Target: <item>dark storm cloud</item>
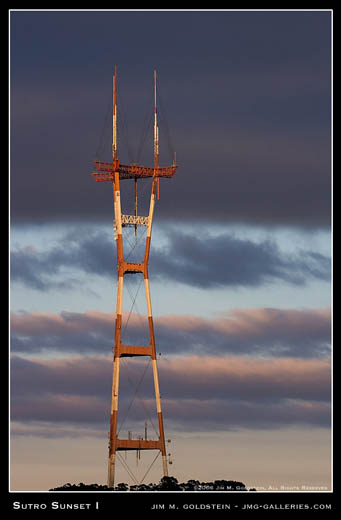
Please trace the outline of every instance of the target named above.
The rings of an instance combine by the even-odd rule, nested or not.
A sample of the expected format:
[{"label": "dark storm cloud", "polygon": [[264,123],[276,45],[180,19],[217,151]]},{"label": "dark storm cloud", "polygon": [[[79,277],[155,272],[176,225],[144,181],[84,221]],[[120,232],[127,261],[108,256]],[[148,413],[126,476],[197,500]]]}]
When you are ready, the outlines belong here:
[{"label": "dark storm cloud", "polygon": [[[286,425],[305,424],[328,427],[330,418],[330,366],[327,360],[263,360],[232,358],[221,359],[212,357],[203,358],[173,358],[168,364],[161,363],[160,371],[164,408],[168,421],[184,427],[237,428],[272,428]],[[12,420],[17,421],[64,423],[99,423],[108,421],[112,362],[109,358],[71,358],[47,361],[29,361],[16,356],[12,359],[11,378]],[[130,409],[129,421],[141,419],[142,407],[153,414],[154,406],[151,386],[139,384],[137,393],[136,383],[140,378],[143,363],[132,363],[128,372],[122,361],[121,374],[120,422]],[[130,390],[138,401],[139,406],[131,407],[131,397],[127,392],[127,375],[130,379]],[[152,379],[151,371],[146,375]]]},{"label": "dark storm cloud", "polygon": [[[154,249],[151,255],[150,265],[153,277],[182,283],[193,287],[208,288],[235,286],[257,287],[270,282],[281,281],[292,284],[303,285],[311,279],[330,281],[330,258],[313,251],[302,250],[290,255],[281,251],[274,241],[266,240],[259,242],[238,238],[232,234],[221,234],[215,237],[203,232],[201,238],[173,230],[167,230],[168,245],[161,248]],[[104,233],[80,231],[71,232],[64,237],[50,250],[40,251],[27,247],[14,249],[11,254],[11,282],[19,282],[38,290],[47,290],[58,286],[73,288],[76,283],[77,274],[79,270],[89,274],[104,276],[113,279],[116,275],[113,265],[114,253],[113,239]],[[73,280],[58,280],[58,275],[64,267],[73,270]]]},{"label": "dark storm cloud", "polygon": [[[109,185],[96,185],[89,174],[101,139],[103,124],[111,102],[112,73],[115,62],[119,67],[119,108],[130,120],[129,128],[142,128],[147,106],[147,91],[152,98],[152,76],[154,68],[158,68],[165,126],[162,122],[160,105],[160,160],[167,161],[169,139],[165,128],[170,128],[172,144],[176,150],[179,169],[173,180],[161,183],[161,200],[156,212],[160,219],[186,221],[241,222],[249,224],[309,227],[327,227],[330,220],[330,12],[117,13],[11,13],[11,217],[14,222],[52,222],[72,220],[112,220],[112,193]],[[119,118],[119,148],[121,162],[127,162],[126,135]],[[137,150],[140,138],[132,134],[130,147]],[[110,157],[110,134],[106,150]],[[152,143],[150,138],[149,144],[151,160]]]},{"label": "dark storm cloud", "polygon": [[[274,309],[236,309],[216,318],[204,318],[188,315],[166,315],[155,319],[156,340],[160,351],[164,354],[194,353],[199,354],[224,355],[228,354],[243,355],[309,358],[329,355],[331,330],[330,309],[312,310]],[[12,352],[34,353],[44,351],[73,352],[82,354],[91,353],[108,353],[112,351],[114,335],[114,315],[99,312],[73,313],[64,312],[60,314],[26,313],[11,315],[11,344]],[[128,329],[128,314],[123,314],[122,343],[141,345],[141,337],[148,322],[141,323],[141,316],[130,313]]]}]

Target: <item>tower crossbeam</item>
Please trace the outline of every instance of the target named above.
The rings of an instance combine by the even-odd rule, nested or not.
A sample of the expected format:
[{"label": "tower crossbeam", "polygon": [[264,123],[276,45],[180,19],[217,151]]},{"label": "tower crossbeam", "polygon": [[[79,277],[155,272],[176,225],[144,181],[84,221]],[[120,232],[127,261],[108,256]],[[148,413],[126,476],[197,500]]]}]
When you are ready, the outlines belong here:
[{"label": "tower crossbeam", "polygon": [[148,227],[149,223],[149,217],[147,216],[142,216],[124,215],[122,214],[121,216],[122,226],[131,225],[137,226],[136,225],[140,226],[144,226]]}]

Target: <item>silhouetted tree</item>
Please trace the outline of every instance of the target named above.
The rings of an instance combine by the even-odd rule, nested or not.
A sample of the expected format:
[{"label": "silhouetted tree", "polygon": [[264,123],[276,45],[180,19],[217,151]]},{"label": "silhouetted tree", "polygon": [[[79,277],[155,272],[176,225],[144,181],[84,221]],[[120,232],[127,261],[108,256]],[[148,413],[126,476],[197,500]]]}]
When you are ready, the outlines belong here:
[{"label": "silhouetted tree", "polygon": [[[86,485],[82,482],[77,485],[75,484],[67,483],[60,487],[50,489],[50,491],[129,491],[127,490],[134,491],[247,491],[245,485],[241,482],[229,480],[216,480],[213,482],[201,482],[197,480],[191,479],[186,483],[179,484],[177,478],[165,476],[160,480],[159,484],[154,484],[150,483],[149,485],[143,484],[129,486],[125,483],[119,483],[115,488],[111,488],[105,485],[93,484]],[[257,491],[253,487],[250,491]]]},{"label": "silhouetted tree", "polygon": [[129,489],[127,484],[123,483],[120,483],[116,486],[115,490],[118,491],[127,491]]},{"label": "silhouetted tree", "polygon": [[180,488],[185,491],[194,491],[199,489],[200,483],[198,480],[189,479],[187,483],[182,483],[180,484]]},{"label": "silhouetted tree", "polygon": [[178,483],[178,480],[174,477],[164,476],[161,480],[159,485],[157,487],[158,490],[167,491],[181,490]]},{"label": "silhouetted tree", "polygon": [[154,487],[155,489],[155,484],[151,484],[152,488],[149,486],[151,485],[141,484],[138,487],[138,491],[152,491]]}]

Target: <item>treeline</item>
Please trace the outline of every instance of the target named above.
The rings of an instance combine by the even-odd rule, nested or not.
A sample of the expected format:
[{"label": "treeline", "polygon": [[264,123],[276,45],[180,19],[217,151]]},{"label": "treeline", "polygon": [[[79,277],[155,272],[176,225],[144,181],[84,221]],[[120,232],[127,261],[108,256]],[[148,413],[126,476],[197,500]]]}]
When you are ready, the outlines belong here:
[{"label": "treeline", "polygon": [[[120,483],[114,488],[105,485],[93,484],[86,484],[82,483],[76,484],[67,483],[62,486],[51,489],[48,491],[131,491],[248,491],[243,483],[231,480],[216,480],[213,482],[201,482],[197,480],[189,480],[185,483],[179,483],[175,477],[163,477],[158,484],[148,484],[133,485],[129,486],[124,483]],[[250,491],[255,491],[255,489],[251,489]]]}]

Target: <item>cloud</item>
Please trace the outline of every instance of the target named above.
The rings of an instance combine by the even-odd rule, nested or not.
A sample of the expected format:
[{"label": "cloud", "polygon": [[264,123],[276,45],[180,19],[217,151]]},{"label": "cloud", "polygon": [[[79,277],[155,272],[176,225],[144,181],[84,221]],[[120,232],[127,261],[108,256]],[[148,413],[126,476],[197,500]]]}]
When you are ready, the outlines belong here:
[{"label": "cloud", "polygon": [[189,351],[204,353],[225,353],[284,356],[311,357],[322,355],[329,352],[330,338],[330,313],[328,309],[317,310],[265,309],[235,309],[218,318],[208,319],[192,316],[165,316],[156,321],[157,330],[162,329],[157,334],[161,345],[165,344],[166,352]]},{"label": "cloud", "polygon": [[274,359],[250,358],[244,358],[237,356],[218,357],[210,356],[189,356],[184,358],[176,358],[168,360],[161,366],[161,374],[162,384],[168,396],[172,399],[183,396],[187,399],[221,399],[225,398],[248,401],[273,402],[282,399],[292,399],[322,401],[330,401],[330,361],[326,359],[319,359],[299,360],[291,358]]},{"label": "cloud", "polygon": [[56,423],[41,421],[29,421],[21,422],[13,421],[11,425],[11,436],[19,436],[27,438],[30,437],[39,437],[56,439],[61,437],[74,438],[85,437],[89,436],[92,438],[97,437],[101,439],[106,438],[106,433],[103,429],[103,425],[94,423],[92,425],[88,425],[85,432],[84,424],[65,424],[63,428],[60,424],[57,428]]},{"label": "cloud", "polygon": [[[297,359],[291,358],[269,359],[234,356],[219,357],[215,356],[191,356],[159,359],[159,370],[163,393],[169,399],[183,398],[188,399],[219,399],[227,397],[240,400],[272,402],[281,399],[292,399],[322,401],[330,401],[330,359]],[[112,358],[108,356],[77,356],[54,360],[44,361],[37,359],[33,361],[14,354],[11,361],[12,382],[14,393],[23,396],[40,395],[43,389],[46,394],[61,394],[86,397],[111,398]],[[148,364],[146,360],[121,360],[122,380],[123,388],[128,388],[130,384],[134,385]],[[144,397],[152,397],[154,393],[153,385],[146,382],[143,388]],[[131,383],[125,381],[128,372]],[[146,379],[152,379],[150,370]]]},{"label": "cloud", "polygon": [[71,400],[71,396],[82,397],[90,397],[98,399],[102,399],[103,397],[110,398],[111,393],[112,359],[108,357],[100,356],[95,356],[69,357],[58,360],[48,361],[44,361],[37,359],[31,360],[15,355],[11,359],[11,382],[14,394],[25,397],[35,395],[39,395],[43,393],[47,395],[68,395]]},{"label": "cloud", "polygon": [[310,251],[299,251],[295,256],[282,253],[275,242],[268,240],[258,243],[244,239],[240,239],[230,234],[222,234],[218,236],[211,236],[207,233],[199,237],[174,231],[169,233],[169,243],[166,249],[153,251],[151,262],[151,268],[154,275],[166,278],[197,287],[204,288],[231,286],[259,286],[268,282],[279,280],[295,284],[304,284],[310,277],[329,281],[330,275],[330,262],[328,258],[318,253]]},{"label": "cloud", "polygon": [[108,417],[108,408],[104,400],[100,400],[94,397],[69,396],[65,395],[53,395],[28,397],[23,396],[19,399],[14,399],[11,414],[14,421],[30,421],[34,420],[39,421],[51,421],[59,423],[77,423],[82,422],[86,423],[99,422],[104,422]]},{"label": "cloud", "polygon": [[[330,281],[330,258],[315,251],[298,250],[296,254],[289,254],[281,251],[275,242],[271,240],[256,242],[246,239],[241,239],[232,234],[225,233],[215,236],[205,233],[201,238],[169,228],[166,232],[167,244],[153,249],[150,262],[150,268],[154,278],[173,281],[195,287],[204,288],[211,288],[231,286],[236,287],[242,286],[255,287],[278,281],[301,285],[312,279]],[[105,233],[83,229],[68,232],[56,245],[47,250],[38,250],[31,247],[13,248],[11,255],[11,283],[19,282],[37,290],[44,291],[57,287],[73,289],[76,283],[77,273],[82,272],[88,274],[114,278],[114,240]]]},{"label": "cloud", "polygon": [[[64,273],[62,279],[58,279],[58,275],[64,269],[81,270],[87,273],[97,274],[103,276],[113,276],[114,266],[113,262],[114,248],[113,241],[108,240],[107,234],[99,232],[94,233],[83,228],[81,240],[76,231],[69,232],[59,240],[58,244],[43,252],[32,247],[14,248],[11,253],[11,281],[24,283],[28,287],[41,291],[53,288],[74,289],[75,279],[70,284],[70,275]],[[78,276],[74,271],[73,276]]]},{"label": "cloud", "polygon": [[[260,308],[262,309],[235,309],[216,318],[206,318],[189,315],[166,315],[154,319],[156,339],[158,351],[167,354],[175,354],[182,353],[255,355],[266,356],[288,356],[305,358],[328,355],[330,351],[331,326],[330,309],[304,310]],[[12,352],[25,352],[29,353],[45,351],[88,353],[110,353],[113,347],[114,337],[114,316],[109,313],[91,311],[82,313],[63,312],[59,314],[29,313],[11,314]],[[141,345],[141,334],[145,333],[140,315],[130,314],[128,323],[128,314],[123,314],[123,343]]]},{"label": "cloud", "polygon": [[[184,429],[193,428],[233,429],[238,428],[270,428],[298,424],[309,424],[315,426],[328,426],[330,417],[330,360],[297,360],[289,358],[279,360],[247,359],[231,356],[223,358],[191,356],[158,363],[164,412],[168,422]],[[77,357],[48,361],[28,360],[14,355],[12,360],[11,377],[12,420],[16,422],[80,424],[91,428],[109,421],[112,369],[112,359],[100,357]],[[155,402],[152,387],[152,371],[146,373],[146,384],[139,385],[141,372],[145,373],[145,363],[138,361],[129,363],[129,368],[122,362],[120,380],[119,422],[123,425],[122,417],[130,411],[129,421],[146,420],[144,409],[154,418]],[[131,407],[131,395],[139,398],[136,407]]]},{"label": "cloud", "polygon": [[170,424],[179,429],[185,430],[189,426],[197,431],[216,430],[222,429],[229,430],[236,430],[245,428],[256,429],[270,429],[298,425],[318,427],[330,427],[330,406],[326,403],[306,403],[298,401],[282,401],[271,404],[242,402],[228,399],[215,401],[205,400],[198,401],[193,399],[185,401],[167,401],[165,405],[165,414],[169,416]]},{"label": "cloud", "polygon": [[12,346],[13,351],[30,352],[37,352],[43,350],[56,350],[65,352],[69,351],[88,352],[110,352],[113,345],[114,323],[113,315],[92,311],[94,312],[80,313],[61,312],[61,314],[25,313],[18,315],[12,314],[11,322],[12,336],[13,341]]}]

